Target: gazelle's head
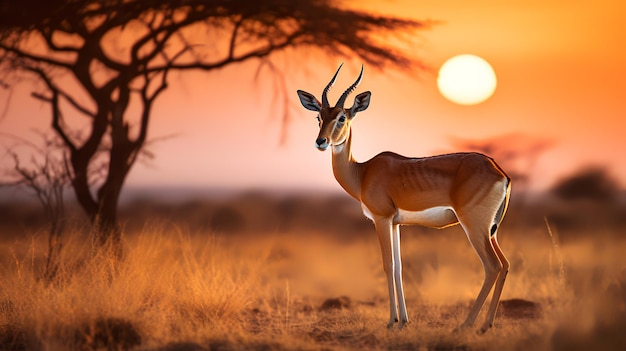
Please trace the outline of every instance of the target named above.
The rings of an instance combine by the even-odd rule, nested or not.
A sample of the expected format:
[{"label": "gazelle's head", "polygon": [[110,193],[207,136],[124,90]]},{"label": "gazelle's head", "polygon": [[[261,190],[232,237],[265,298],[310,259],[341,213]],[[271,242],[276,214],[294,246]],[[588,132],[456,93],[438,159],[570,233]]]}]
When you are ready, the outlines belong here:
[{"label": "gazelle's head", "polygon": [[327,94],[329,90],[335,82],[342,65],[340,65],[336,72],[322,93],[322,101],[321,103],[310,93],[300,90],[297,91],[300,101],[305,108],[309,110],[319,112],[317,117],[319,124],[320,130],[317,138],[315,142],[315,146],[322,151],[333,145],[339,145],[345,142],[349,134],[351,121],[355,116],[357,112],[364,111],[369,105],[371,93],[369,91],[358,94],[352,107],[346,109],[344,106],[345,101],[348,95],[353,92],[361,81],[363,74],[363,65],[357,79],[341,96],[334,107],[331,107],[328,101]]}]

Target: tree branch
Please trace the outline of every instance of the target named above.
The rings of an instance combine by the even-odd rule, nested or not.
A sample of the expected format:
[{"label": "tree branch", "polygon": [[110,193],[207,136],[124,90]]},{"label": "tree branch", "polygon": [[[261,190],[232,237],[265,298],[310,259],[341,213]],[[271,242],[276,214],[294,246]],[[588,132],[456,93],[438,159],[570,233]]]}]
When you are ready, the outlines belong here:
[{"label": "tree branch", "polygon": [[183,70],[192,69],[211,70],[221,68],[229,64],[234,63],[242,62],[252,58],[262,58],[267,56],[273,52],[291,46],[296,46],[295,41],[303,36],[302,32],[298,31],[291,34],[280,43],[276,44],[271,43],[263,48],[255,49],[237,57],[227,57],[219,61],[212,63],[195,62],[182,64],[175,64],[155,66],[146,68],[146,72],[159,72],[165,69],[172,69]]},{"label": "tree branch", "polygon": [[[73,97],[64,91],[59,87],[53,84],[53,89],[63,98],[73,107],[77,110],[83,114],[92,118],[96,118],[96,113],[91,111],[82,105],[77,102]],[[32,96],[40,99],[46,101],[42,99],[40,94],[33,93]],[[51,80],[49,85],[47,81],[46,84],[50,89]]]},{"label": "tree branch", "polygon": [[59,107],[59,92],[46,74],[41,69],[33,67],[24,67],[28,70],[38,75],[44,82],[52,93],[52,97],[49,98],[37,93],[32,93],[31,95],[36,98],[51,104],[52,114],[52,127],[71,151],[76,151],[76,146],[63,129],[61,125],[62,116]]},{"label": "tree branch", "polygon": [[[180,34],[180,30],[185,27],[195,24],[204,17],[198,14],[193,15],[189,15],[183,20],[175,23],[170,13],[162,22],[156,31],[150,24],[144,22],[144,23],[148,29],[149,33],[137,40],[131,49],[131,61],[137,65],[146,65],[155,57],[162,52],[169,39],[175,34]],[[151,40],[155,42],[155,47],[147,54],[140,58],[138,55],[139,50]],[[166,25],[162,23],[169,19],[172,23]],[[163,35],[162,39],[157,39],[159,35]]]},{"label": "tree branch", "polygon": [[234,26],[229,44],[228,56],[226,56],[230,59],[234,59],[234,52],[237,40],[237,36],[239,28],[241,25],[244,19],[243,15],[242,17],[237,20],[235,20],[234,25]]},{"label": "tree branch", "polygon": [[[149,77],[150,73],[146,71],[144,73],[144,78],[146,82],[140,93],[144,108],[141,119],[140,130],[139,134],[134,143],[137,150],[144,144],[147,134],[152,105],[154,101],[167,87],[167,76],[173,63],[187,51],[191,49],[191,46],[187,46],[178,52],[175,56],[170,59],[165,58],[168,63],[162,72],[160,85],[156,89],[149,97],[148,89],[153,78]],[[136,156],[134,154],[133,163]]]},{"label": "tree branch", "polygon": [[25,59],[39,63],[43,63],[58,67],[67,68],[65,69],[70,69],[74,66],[70,63],[55,60],[51,58],[27,53],[18,49],[8,46],[1,42],[0,43],[0,49],[4,50],[17,56],[17,57]]},{"label": "tree branch", "polygon": [[40,28],[39,31],[49,47],[50,48],[55,51],[60,52],[66,52],[77,53],[80,48],[75,47],[71,46],[60,46],[54,43],[54,41],[52,38],[53,35],[55,30],[54,29],[44,28]]}]

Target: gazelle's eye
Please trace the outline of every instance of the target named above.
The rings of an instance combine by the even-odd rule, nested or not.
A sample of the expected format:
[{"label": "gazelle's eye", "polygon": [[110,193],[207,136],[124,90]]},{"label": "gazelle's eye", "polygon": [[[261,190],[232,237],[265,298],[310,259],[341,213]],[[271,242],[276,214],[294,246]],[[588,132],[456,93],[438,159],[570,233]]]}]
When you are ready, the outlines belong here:
[{"label": "gazelle's eye", "polygon": [[320,127],[321,125],[321,119],[319,115],[315,118],[317,118],[318,124]]},{"label": "gazelle's eye", "polygon": [[343,115],[338,118],[338,123],[341,124],[345,123],[346,117]]}]

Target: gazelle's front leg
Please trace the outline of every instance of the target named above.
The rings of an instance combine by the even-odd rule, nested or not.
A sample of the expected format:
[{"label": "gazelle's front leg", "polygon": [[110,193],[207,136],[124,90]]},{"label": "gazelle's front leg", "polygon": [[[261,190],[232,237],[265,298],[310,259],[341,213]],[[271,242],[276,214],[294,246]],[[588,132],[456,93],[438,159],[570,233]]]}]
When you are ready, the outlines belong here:
[{"label": "gazelle's front leg", "polygon": [[392,226],[392,239],[393,259],[394,263],[393,267],[398,306],[400,315],[399,328],[401,329],[409,322],[404,295],[402,273],[402,266],[400,244],[400,232],[398,223]]},{"label": "gazelle's front leg", "polygon": [[386,275],[388,286],[390,309],[390,318],[387,327],[390,328],[394,326],[398,321],[398,316],[396,292],[394,277],[394,260],[392,238],[393,234],[392,227],[392,220],[385,218],[375,219],[375,224],[381,248],[383,264],[383,268]]}]

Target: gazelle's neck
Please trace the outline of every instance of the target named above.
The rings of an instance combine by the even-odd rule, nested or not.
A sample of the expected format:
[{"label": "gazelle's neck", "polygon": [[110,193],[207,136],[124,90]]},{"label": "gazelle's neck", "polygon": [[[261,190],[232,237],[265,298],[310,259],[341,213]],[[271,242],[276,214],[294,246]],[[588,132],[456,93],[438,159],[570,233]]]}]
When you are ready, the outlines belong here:
[{"label": "gazelle's neck", "polygon": [[352,133],[350,129],[349,134],[344,143],[332,146],[332,164],[334,176],[338,182],[349,195],[360,201],[361,193],[361,165],[353,159],[351,151],[351,137]]}]

